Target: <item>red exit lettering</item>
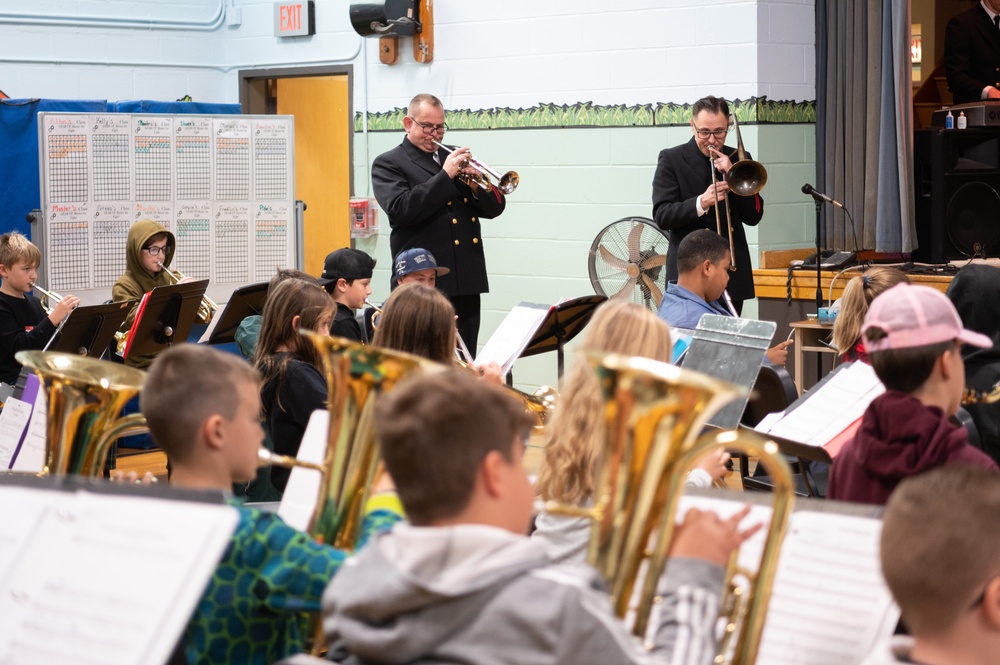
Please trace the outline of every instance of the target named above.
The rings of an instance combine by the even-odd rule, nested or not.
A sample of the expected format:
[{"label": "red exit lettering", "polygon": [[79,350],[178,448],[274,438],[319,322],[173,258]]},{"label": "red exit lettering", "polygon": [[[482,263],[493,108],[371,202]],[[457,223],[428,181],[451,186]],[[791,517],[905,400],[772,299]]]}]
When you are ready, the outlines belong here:
[{"label": "red exit lettering", "polygon": [[294,4],[292,5],[284,5],[280,7],[280,19],[279,30],[283,32],[288,31],[294,31],[301,30],[302,25],[301,16],[302,4]]}]

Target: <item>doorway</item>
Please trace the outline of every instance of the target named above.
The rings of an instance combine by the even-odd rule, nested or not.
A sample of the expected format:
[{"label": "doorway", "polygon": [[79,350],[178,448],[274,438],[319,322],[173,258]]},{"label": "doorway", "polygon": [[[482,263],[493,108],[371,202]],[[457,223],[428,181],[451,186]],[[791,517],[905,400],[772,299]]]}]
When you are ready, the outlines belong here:
[{"label": "doorway", "polygon": [[322,273],[325,256],[333,250],[350,245],[349,199],[353,192],[353,154],[352,66],[240,71],[240,103],[244,114],[278,114],[295,116],[295,196],[306,203],[303,226],[303,271],[318,277]]}]

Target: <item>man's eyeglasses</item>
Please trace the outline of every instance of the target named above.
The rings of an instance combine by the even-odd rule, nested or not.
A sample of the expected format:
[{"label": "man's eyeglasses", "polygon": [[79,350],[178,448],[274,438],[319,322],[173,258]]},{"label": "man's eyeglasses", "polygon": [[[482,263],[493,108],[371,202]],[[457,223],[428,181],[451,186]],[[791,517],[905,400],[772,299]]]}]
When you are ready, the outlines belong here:
[{"label": "man's eyeglasses", "polygon": [[151,246],[142,249],[152,256],[165,255],[167,250],[166,246],[162,247],[156,246]]},{"label": "man's eyeglasses", "polygon": [[411,121],[421,128],[426,134],[440,133],[444,133],[448,130],[447,124],[436,125],[428,123],[424,123],[416,120],[410,116]]},{"label": "man's eyeglasses", "polygon": [[727,127],[726,129],[711,130],[705,129],[696,129],[695,132],[699,138],[706,139],[712,136],[716,138],[724,138],[729,131]]}]

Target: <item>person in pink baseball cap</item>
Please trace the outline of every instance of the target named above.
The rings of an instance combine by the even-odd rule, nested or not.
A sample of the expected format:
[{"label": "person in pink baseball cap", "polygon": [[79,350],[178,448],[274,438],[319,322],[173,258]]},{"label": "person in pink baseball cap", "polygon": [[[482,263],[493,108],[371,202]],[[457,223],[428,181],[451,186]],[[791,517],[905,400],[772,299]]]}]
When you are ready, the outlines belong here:
[{"label": "person in pink baseball cap", "polygon": [[965,381],[965,373],[961,350],[963,343],[987,349],[993,344],[988,336],[965,329],[956,310],[945,294],[927,286],[900,284],[879,295],[872,303],[862,325],[862,338],[872,366],[887,391],[871,403],[854,438],[839,452],[831,471],[827,495],[831,499],[883,505],[896,486],[904,479],[947,464],[965,464],[999,470],[995,462],[983,452],[969,445],[965,429],[953,423],[951,418],[959,408]]}]

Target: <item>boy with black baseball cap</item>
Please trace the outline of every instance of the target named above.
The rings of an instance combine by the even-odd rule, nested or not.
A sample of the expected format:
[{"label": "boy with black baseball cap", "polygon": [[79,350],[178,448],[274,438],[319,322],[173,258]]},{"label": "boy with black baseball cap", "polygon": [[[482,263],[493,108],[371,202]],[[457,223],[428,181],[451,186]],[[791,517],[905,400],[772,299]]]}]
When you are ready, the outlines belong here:
[{"label": "boy with black baseball cap", "polygon": [[320,284],[330,293],[337,305],[337,309],[330,331],[331,335],[361,342],[367,342],[363,329],[355,317],[355,311],[363,306],[367,298],[372,292],[370,285],[376,261],[365,252],[351,248],[343,248],[330,253],[325,260],[324,270],[319,280]]}]

